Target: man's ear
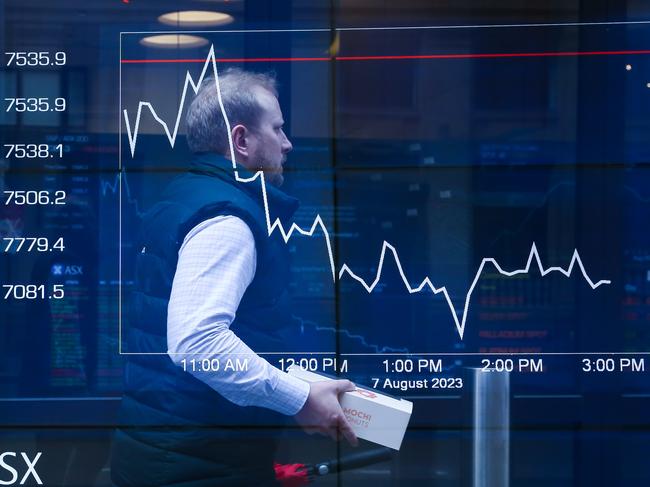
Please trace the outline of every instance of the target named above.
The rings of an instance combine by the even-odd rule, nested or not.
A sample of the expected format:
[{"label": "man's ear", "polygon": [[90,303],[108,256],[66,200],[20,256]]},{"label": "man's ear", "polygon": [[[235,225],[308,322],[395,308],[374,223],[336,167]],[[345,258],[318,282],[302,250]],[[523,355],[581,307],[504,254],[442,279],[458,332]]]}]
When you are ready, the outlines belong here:
[{"label": "man's ear", "polygon": [[249,140],[248,142],[249,131],[244,125],[238,124],[232,128],[231,132],[234,149],[238,154],[244,157],[248,157],[249,153]]}]

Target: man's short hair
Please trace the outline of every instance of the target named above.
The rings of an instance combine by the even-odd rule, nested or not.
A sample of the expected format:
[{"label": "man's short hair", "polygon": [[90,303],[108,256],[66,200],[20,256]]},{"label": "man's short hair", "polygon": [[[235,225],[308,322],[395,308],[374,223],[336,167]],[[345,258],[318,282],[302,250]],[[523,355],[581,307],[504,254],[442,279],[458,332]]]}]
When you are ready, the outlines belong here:
[{"label": "man's short hair", "polygon": [[[219,104],[215,79],[211,77],[203,80],[198,92],[188,109],[186,120],[187,126],[187,140],[190,150],[195,153],[206,152],[216,152],[220,154],[227,154],[229,150],[228,135],[224,118]],[[260,73],[250,72],[237,68],[229,68],[219,75],[219,82],[222,100],[231,128],[240,123],[251,130],[255,130],[262,111],[254,92],[254,87],[262,87],[278,97],[275,74],[271,73]]]}]

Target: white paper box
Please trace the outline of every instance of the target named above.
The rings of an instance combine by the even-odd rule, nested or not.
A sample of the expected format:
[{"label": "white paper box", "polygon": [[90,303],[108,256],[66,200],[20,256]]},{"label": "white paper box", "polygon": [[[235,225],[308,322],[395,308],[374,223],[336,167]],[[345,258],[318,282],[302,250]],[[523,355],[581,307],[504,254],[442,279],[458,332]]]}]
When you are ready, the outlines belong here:
[{"label": "white paper box", "polygon": [[[412,411],[412,402],[402,399],[393,398],[380,393],[373,389],[357,387],[357,390],[343,393],[340,397],[340,403],[344,413],[355,433],[358,437],[396,450],[400,448]],[[314,382],[332,380],[332,378],[307,371],[296,365],[288,367],[288,373],[307,382]]]}]

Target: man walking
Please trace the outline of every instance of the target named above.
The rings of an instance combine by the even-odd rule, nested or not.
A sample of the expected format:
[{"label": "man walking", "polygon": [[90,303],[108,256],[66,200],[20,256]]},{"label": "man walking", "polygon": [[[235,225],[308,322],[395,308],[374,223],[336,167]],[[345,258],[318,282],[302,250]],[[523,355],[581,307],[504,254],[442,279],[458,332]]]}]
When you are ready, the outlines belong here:
[{"label": "man walking", "polygon": [[[112,470],[113,482],[120,487],[179,485],[195,487],[225,485],[275,485],[273,469],[276,430],[290,415],[308,432],[316,431],[338,439],[340,433],[353,445],[357,440],[338,403],[338,395],[355,387],[347,380],[306,384],[272,366],[255,352],[282,349],[279,331],[290,322],[291,311],[287,290],[289,276],[287,248],[278,234],[268,235],[261,179],[252,177],[260,171],[264,174],[266,200],[273,220],[289,221],[299,203],[278,189],[283,181],[283,166],[292,147],[284,132],[275,80],[270,76],[231,68],[216,79],[205,79],[187,112],[187,141],[195,156],[188,173],[174,180],[165,190],[162,200],[145,215],[136,272],[136,288],[131,302],[129,348],[137,352],[168,350],[168,356],[132,355],[127,365],[125,394],[122,407],[122,428],[116,432]],[[244,371],[222,366],[230,359],[245,364]]]}]

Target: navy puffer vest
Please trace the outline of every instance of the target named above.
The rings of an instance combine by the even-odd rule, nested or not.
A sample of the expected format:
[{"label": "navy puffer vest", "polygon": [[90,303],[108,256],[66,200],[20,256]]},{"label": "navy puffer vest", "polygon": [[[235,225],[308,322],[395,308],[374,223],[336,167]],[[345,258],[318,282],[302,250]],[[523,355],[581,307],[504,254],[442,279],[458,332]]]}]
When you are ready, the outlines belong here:
[{"label": "navy puffer vest", "polygon": [[[289,274],[287,247],[278,232],[268,235],[260,178],[248,183],[236,182],[231,161],[213,154],[202,154],[194,159],[189,172],[174,180],[165,190],[161,200],[144,217],[136,266],[135,289],[130,298],[126,342],[127,352],[149,353],[167,351],[166,333],[167,309],[180,246],[188,232],[199,223],[219,215],[233,215],[242,219],[252,231],[256,243],[257,263],[254,279],[244,294],[231,329],[256,352],[282,350],[282,341],[278,332],[292,323],[287,291]],[[164,451],[167,457],[158,468],[158,486],[181,480],[172,464],[178,466],[206,455],[215,455],[215,465],[233,465],[240,461],[235,449],[225,457],[217,446],[224,441],[233,449],[246,444],[246,435],[251,436],[262,458],[274,442],[260,442],[256,436],[263,429],[269,439],[278,434],[274,429],[286,422],[286,417],[263,408],[235,406],[199,380],[173,363],[169,356],[163,355],[128,355],[120,424],[125,425],[116,435],[113,469],[123,470],[112,474],[123,479],[122,486],[144,481],[125,461],[124,452],[129,452],[132,461],[149,458],[154,453]],[[266,191],[272,222],[277,218],[284,222],[295,213],[299,202],[267,184]],[[248,178],[253,175],[238,165],[239,177]],[[271,451],[269,459],[259,458],[262,462],[273,461]],[[167,429],[163,435],[157,434],[158,428]],[[205,475],[215,466],[208,465]]]}]

